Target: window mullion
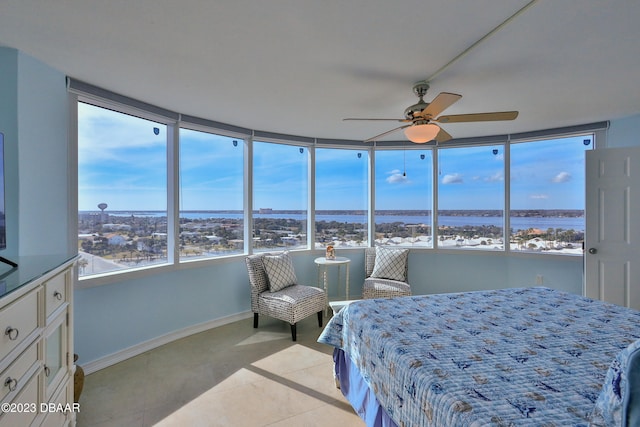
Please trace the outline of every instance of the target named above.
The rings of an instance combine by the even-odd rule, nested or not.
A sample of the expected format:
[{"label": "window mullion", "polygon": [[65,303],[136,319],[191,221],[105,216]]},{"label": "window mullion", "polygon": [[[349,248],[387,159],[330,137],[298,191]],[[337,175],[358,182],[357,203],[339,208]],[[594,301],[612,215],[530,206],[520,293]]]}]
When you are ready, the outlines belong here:
[{"label": "window mullion", "polygon": [[316,147],[314,145],[307,148],[309,153],[308,158],[308,199],[306,233],[307,231],[307,247],[312,250],[315,249],[316,236],[315,235],[315,208],[316,186],[316,182],[315,178],[316,170],[315,166],[316,160]]},{"label": "window mullion", "polygon": [[167,255],[169,264],[177,263],[179,259],[179,243],[180,224],[179,220],[180,206],[180,184],[178,171],[180,170],[179,143],[179,122],[167,125]]},{"label": "window mullion", "polygon": [[253,254],[253,230],[254,226],[253,219],[253,145],[253,137],[248,137],[244,142],[244,193],[243,197],[244,213],[244,252],[247,254]]},{"label": "window mullion", "polygon": [[368,148],[369,164],[368,174],[369,186],[369,196],[368,225],[368,247],[375,247],[376,228],[375,219],[375,208],[376,204],[375,199],[375,156],[376,152],[374,147]]},{"label": "window mullion", "polygon": [[434,249],[438,248],[439,244],[438,240],[439,236],[438,221],[439,223],[438,212],[438,204],[439,198],[438,194],[439,188],[439,182],[438,178],[439,174],[439,152],[437,147],[433,149],[432,160],[432,210],[431,214],[432,222],[432,244]]},{"label": "window mullion", "polygon": [[504,188],[503,231],[503,235],[504,249],[506,253],[511,252],[511,224],[511,216],[510,212],[511,208],[511,168],[510,155],[511,141],[510,137],[504,145]]}]

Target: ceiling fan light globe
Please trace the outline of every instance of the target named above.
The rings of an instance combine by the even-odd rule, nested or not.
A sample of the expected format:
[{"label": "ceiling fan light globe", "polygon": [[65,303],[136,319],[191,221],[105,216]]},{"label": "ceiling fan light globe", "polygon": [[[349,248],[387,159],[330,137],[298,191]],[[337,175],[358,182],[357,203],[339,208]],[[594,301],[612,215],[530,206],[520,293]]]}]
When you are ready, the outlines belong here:
[{"label": "ceiling fan light globe", "polygon": [[432,140],[437,136],[440,131],[440,126],[430,123],[428,124],[423,124],[411,126],[405,129],[405,135],[411,142],[416,143],[424,143],[428,142]]}]

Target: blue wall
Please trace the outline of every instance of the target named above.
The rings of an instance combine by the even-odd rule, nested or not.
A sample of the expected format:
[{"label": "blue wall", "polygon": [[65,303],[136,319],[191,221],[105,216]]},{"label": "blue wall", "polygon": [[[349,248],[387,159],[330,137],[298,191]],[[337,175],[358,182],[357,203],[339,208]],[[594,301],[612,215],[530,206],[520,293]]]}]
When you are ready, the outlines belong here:
[{"label": "blue wall", "polygon": [[5,158],[5,197],[7,234],[7,249],[0,254],[6,258],[12,259],[18,256],[52,254],[73,255],[76,244],[69,239],[69,217],[76,215],[69,212],[69,182],[68,171],[70,163],[68,129],[68,100],[64,74],[14,49],[0,47],[0,132],[4,132]]},{"label": "blue wall", "polygon": [[426,294],[469,291],[513,287],[535,286],[537,276],[542,275],[543,285],[573,293],[582,294],[583,260],[578,256],[564,256],[537,254],[513,254],[506,256],[501,253],[471,252],[464,253],[422,252],[415,251],[410,253],[409,264],[409,279],[415,294]]},{"label": "blue wall", "polygon": [[[82,356],[84,363],[92,362],[161,336],[195,325],[249,311],[250,307],[248,279],[243,257],[238,257],[231,260],[219,261],[206,267],[181,269],[117,283],[75,290],[75,338],[76,352]],[[544,285],[578,294],[582,294],[582,257],[571,257],[547,255],[510,255],[474,252],[470,253],[438,253],[414,250],[409,253],[409,277],[414,294],[425,294],[526,286],[534,286],[537,275],[544,275]],[[318,284],[318,270],[313,260],[323,253],[306,251],[293,254],[296,273],[301,284]],[[349,257],[352,261],[350,268],[350,298],[360,297],[364,273],[364,250],[339,250],[336,255]],[[336,286],[338,270],[332,267],[329,271],[330,297],[344,300],[344,275],[340,280],[340,295]]]},{"label": "blue wall", "polygon": [[66,86],[66,75],[27,55],[18,53],[18,93],[19,201],[19,255],[66,254],[71,255],[77,253],[77,243],[69,239],[69,218],[75,218],[76,212],[70,213],[69,190],[69,175],[70,165],[68,124],[69,120],[68,97]]},{"label": "blue wall", "polygon": [[635,146],[640,145],[640,114],[612,121],[610,127],[608,131],[606,148],[611,148]]},{"label": "blue wall", "polygon": [[18,255],[18,230],[19,226],[18,217],[18,180],[18,102],[17,98],[18,82],[18,53],[15,49],[0,48],[0,97],[0,130],[4,135],[5,200],[5,209],[7,233],[7,248],[0,252],[1,256],[10,259],[16,259]]},{"label": "blue wall", "polygon": [[86,289],[77,289],[75,293],[75,341],[76,351],[86,363],[166,334],[216,319],[225,317],[249,310],[248,295],[248,285],[244,279],[246,272],[243,263],[223,263],[208,267],[173,271],[128,281]]},{"label": "blue wall", "polygon": [[[71,207],[68,171],[75,161],[69,151],[68,110],[64,75],[13,49],[0,48],[0,131],[5,133],[7,196],[8,248],[1,255],[52,253],[72,253],[77,243],[67,236],[77,213]],[[250,308],[247,276],[243,257],[201,264],[184,265],[174,269],[164,269],[139,277],[122,275],[123,281],[87,288],[78,288],[75,292],[75,346],[83,364],[95,362],[145,342],[205,323],[248,312]],[[582,294],[582,258],[531,254],[499,254],[470,251],[452,253],[415,250],[410,253],[409,278],[415,294],[422,294],[534,285],[537,274],[545,277],[543,285]],[[640,115],[612,122],[607,147],[639,145],[636,136],[640,131]],[[296,272],[301,282],[315,284],[318,278],[313,258],[323,255],[318,251],[294,253]],[[352,297],[359,295],[364,277],[364,253],[360,249],[337,252],[352,259],[350,280]],[[336,271],[330,271],[330,281],[335,281]],[[335,288],[331,288],[331,294],[337,297]]]}]

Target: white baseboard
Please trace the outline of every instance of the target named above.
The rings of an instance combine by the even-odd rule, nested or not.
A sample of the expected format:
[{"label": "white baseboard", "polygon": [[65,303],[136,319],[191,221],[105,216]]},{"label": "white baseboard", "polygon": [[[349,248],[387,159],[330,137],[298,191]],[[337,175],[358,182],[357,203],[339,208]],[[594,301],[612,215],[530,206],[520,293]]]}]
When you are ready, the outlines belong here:
[{"label": "white baseboard", "polygon": [[125,360],[181,338],[182,338],[214,328],[238,321],[253,317],[253,313],[248,311],[190,326],[181,330],[175,331],[140,343],[122,350],[81,365],[86,375],[108,367]]}]

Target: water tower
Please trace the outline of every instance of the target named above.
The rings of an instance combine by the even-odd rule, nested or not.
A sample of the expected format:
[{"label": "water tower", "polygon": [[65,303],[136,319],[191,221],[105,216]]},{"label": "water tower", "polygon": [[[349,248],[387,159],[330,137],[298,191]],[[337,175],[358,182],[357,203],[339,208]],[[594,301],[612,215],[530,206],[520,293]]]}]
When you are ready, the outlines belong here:
[{"label": "water tower", "polygon": [[100,221],[103,225],[105,221],[105,217],[104,210],[109,206],[105,203],[99,203],[97,207],[102,211],[101,214],[101,219]]}]

